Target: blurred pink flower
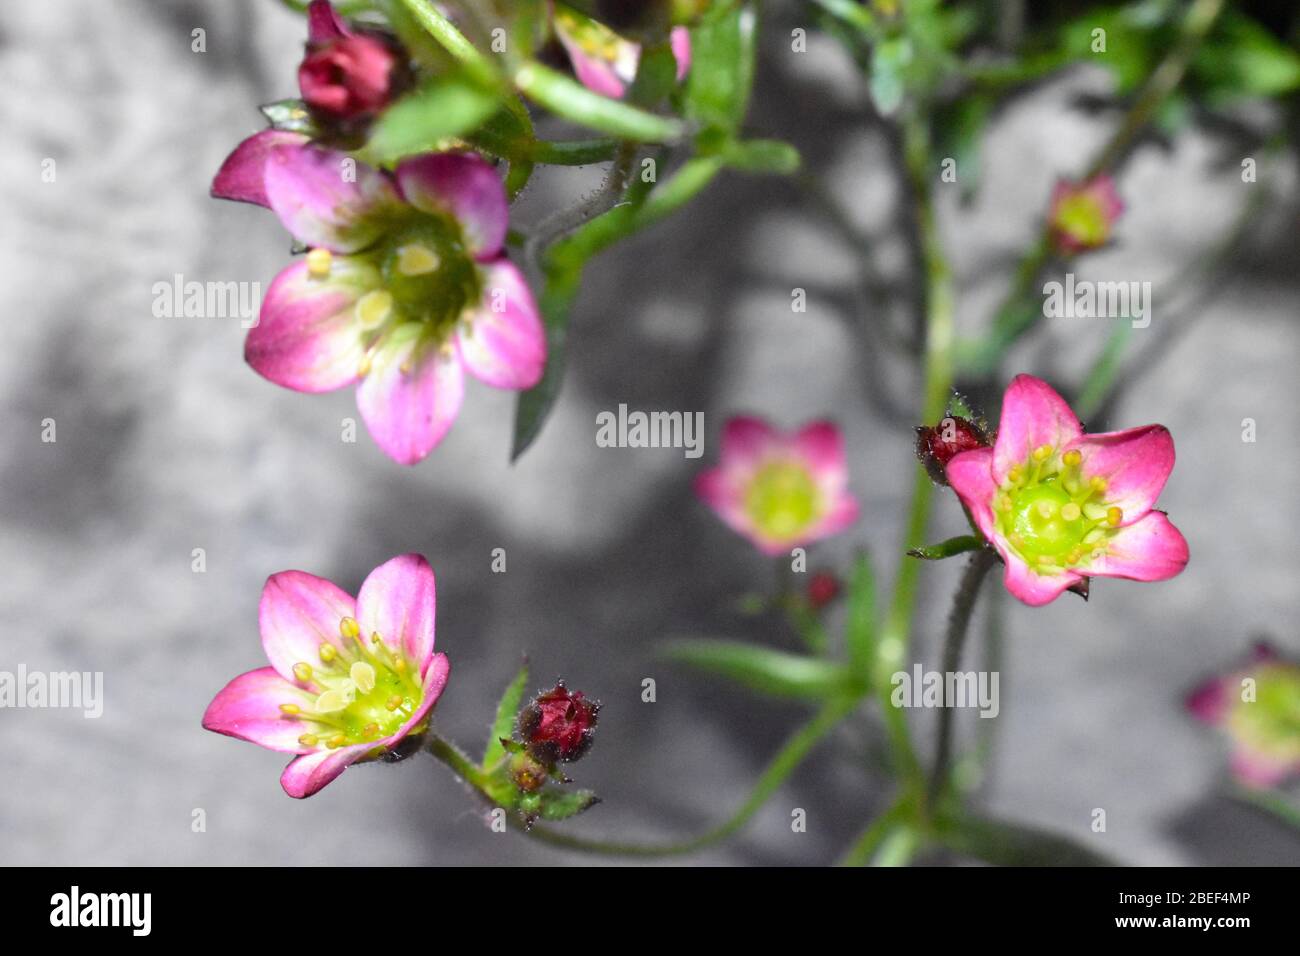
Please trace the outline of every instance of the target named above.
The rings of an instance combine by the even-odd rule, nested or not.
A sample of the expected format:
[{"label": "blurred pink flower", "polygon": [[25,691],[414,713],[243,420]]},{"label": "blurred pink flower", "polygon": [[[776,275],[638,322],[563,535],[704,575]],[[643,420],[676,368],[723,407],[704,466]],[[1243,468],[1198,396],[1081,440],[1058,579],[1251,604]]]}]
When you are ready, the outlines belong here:
[{"label": "blurred pink flower", "polygon": [[847,489],[848,471],[843,439],[838,428],[830,422],[813,422],[795,433],[781,434],[765,421],[751,417],[735,417],[725,423],[719,466],[698,475],[695,485],[697,493],[731,528],[749,539],[761,551],[771,556],[832,535],[850,526],[858,518],[859,504]]},{"label": "blurred pink flower", "polygon": [[1166,427],[1155,425],[1102,434],[1085,434],[1073,411],[1053,389],[1040,379],[1021,374],[1012,381],[1004,396],[999,430],[994,446],[962,452],[948,462],[946,477],[978,528],[1005,561],[1005,585],[1017,598],[1033,606],[1048,604],[1068,588],[1084,586],[1092,575],[1145,581],[1165,580],[1181,573],[1188,560],[1187,542],[1155,504],[1175,461],[1173,441]]},{"label": "blurred pink flower", "polygon": [[[605,25],[582,14],[563,4],[552,4],[555,32],[568,55],[578,80],[593,91],[612,98],[621,98],[635,77],[639,64],[641,49],[640,45],[619,35]],[[691,57],[690,35],[687,27],[680,26],[671,29],[670,42],[677,65],[677,79],[681,81],[689,70]]]},{"label": "blurred pink flower", "polygon": [[225,162],[213,182],[213,196],[267,205],[309,253],[275,277],[263,301],[259,322],[248,334],[244,356],[256,371],[276,384],[302,392],[325,392],[356,384],[358,407],[371,435],[386,454],[404,465],[422,460],[441,441],[461,410],[466,370],[491,386],[516,390],[531,388],[542,377],[547,349],[537,304],[522,272],[503,256],[509,209],[503,185],[494,169],[476,154],[424,154],[403,160],[392,174],[362,164],[346,154],[310,145],[298,134],[266,129],[243,142]]},{"label": "blurred pink flower", "polygon": [[1231,770],[1239,782],[1251,788],[1269,788],[1300,772],[1300,664],[1284,659],[1266,642],[1255,646],[1247,662],[1224,675],[1208,679],[1187,696],[1186,706],[1189,712],[1205,723],[1221,728],[1232,740]]},{"label": "blurred pink flower", "polygon": [[262,644],[271,665],[238,676],[222,689],[207,708],[203,721],[204,728],[296,756],[280,777],[283,788],[291,797],[302,798],[316,793],[354,763],[382,758],[397,759],[417,747],[450,672],[447,656],[434,653],[435,579],[425,558],[410,553],[393,559],[370,572],[355,599],[327,580],[299,571],[284,571],[269,577],[262,594],[259,615]]},{"label": "blurred pink flower", "polygon": [[1111,177],[1102,173],[1085,183],[1073,183],[1063,180],[1057,182],[1052,195],[1049,213],[1049,226],[1053,245],[1060,254],[1071,255],[1103,246],[1110,240],[1114,225],[1125,208]]}]

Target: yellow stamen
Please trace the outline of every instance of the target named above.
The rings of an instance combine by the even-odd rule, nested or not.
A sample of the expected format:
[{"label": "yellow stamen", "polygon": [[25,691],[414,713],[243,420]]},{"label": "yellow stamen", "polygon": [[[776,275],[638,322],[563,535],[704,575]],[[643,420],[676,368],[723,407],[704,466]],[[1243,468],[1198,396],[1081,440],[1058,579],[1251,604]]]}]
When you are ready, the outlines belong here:
[{"label": "yellow stamen", "polygon": [[319,655],[322,661],[327,664],[331,663],[338,658],[338,650],[334,645],[327,643],[322,643],[319,650]]},{"label": "yellow stamen", "polygon": [[379,736],[380,731],[378,725],[375,723],[370,723],[363,728],[362,733],[363,737],[371,738]]},{"label": "yellow stamen", "polygon": [[1066,521],[1076,521],[1081,515],[1081,510],[1078,504],[1073,502],[1069,502],[1062,506],[1060,514],[1062,519]]},{"label": "yellow stamen", "polygon": [[292,671],[296,679],[305,683],[311,681],[314,673],[311,665],[305,662],[298,662],[293,665]]},{"label": "yellow stamen", "polygon": [[1108,486],[1107,479],[1101,476],[1093,476],[1089,481],[1089,486],[1092,491],[1096,493],[1100,493],[1105,492]]},{"label": "yellow stamen", "polygon": [[330,250],[318,247],[310,250],[307,254],[306,259],[309,275],[314,278],[324,278],[330,275],[332,263],[332,254]]},{"label": "yellow stamen", "polygon": [[440,264],[440,260],[436,253],[423,244],[414,243],[400,247],[398,251],[397,271],[406,276],[415,276],[427,274],[437,270]]},{"label": "yellow stamen", "polygon": [[1082,456],[1080,452],[1075,448],[1064,453],[1062,457],[1063,463],[1069,467],[1076,467],[1081,464]]},{"label": "yellow stamen", "polygon": [[284,703],[279,705],[280,712],[291,716],[301,714],[301,709],[298,704],[288,703]]},{"label": "yellow stamen", "polygon": [[308,733],[300,736],[298,739],[299,744],[305,747],[314,747],[318,745],[319,739],[316,735]]},{"label": "yellow stamen", "polygon": [[358,623],[355,618],[348,616],[341,619],[339,628],[341,636],[345,638],[355,638],[360,632],[360,628]]},{"label": "yellow stamen", "polygon": [[1123,517],[1122,509],[1116,506],[1113,506],[1108,509],[1106,519],[1107,523],[1112,527],[1118,527],[1122,521]]},{"label": "yellow stamen", "polygon": [[327,741],[327,747],[330,749],[337,749],[345,744],[347,738],[342,734],[336,734]]},{"label": "yellow stamen", "polygon": [[392,313],[393,303],[393,297],[388,291],[380,289],[370,291],[360,298],[355,307],[355,316],[363,330],[373,330],[384,324]]},{"label": "yellow stamen", "polygon": [[400,695],[393,695],[385,702],[386,709],[390,711],[396,711],[401,705],[403,700]]},{"label": "yellow stamen", "polygon": [[1045,462],[1053,453],[1054,449],[1052,445],[1044,444],[1034,449],[1032,453],[1032,457],[1035,462],[1040,463]]}]

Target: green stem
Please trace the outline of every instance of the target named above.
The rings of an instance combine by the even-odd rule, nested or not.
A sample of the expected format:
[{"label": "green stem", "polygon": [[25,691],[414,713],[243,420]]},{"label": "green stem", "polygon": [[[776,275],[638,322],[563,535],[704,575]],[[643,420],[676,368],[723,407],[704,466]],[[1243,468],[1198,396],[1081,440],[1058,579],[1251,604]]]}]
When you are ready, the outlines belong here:
[{"label": "green stem", "polygon": [[662,844],[635,843],[584,838],[538,825],[524,832],[532,838],[559,848],[582,852],[625,856],[658,857],[688,854],[725,840],[743,827],[803,761],[820,740],[843,720],[856,706],[858,700],[846,697],[827,702],[811,721],[795,733],[778,753],[759,779],[749,797],[727,821],[699,836],[682,842]]},{"label": "green stem", "polygon": [[419,24],[466,69],[470,76],[488,86],[501,86],[500,76],[491,63],[431,0],[400,0]]},{"label": "green stem", "polygon": [[1263,810],[1295,829],[1300,831],[1300,808],[1274,791],[1248,789],[1243,787],[1236,790],[1235,796],[1239,799]]},{"label": "green stem", "polygon": [[481,767],[453,743],[431,732],[426,738],[425,748],[429,753],[452,769],[455,774],[470,787],[485,795],[486,777]]},{"label": "green stem", "polygon": [[[942,674],[955,674],[960,666],[961,654],[972,615],[984,577],[996,562],[996,553],[987,547],[972,555],[962,576],[949,619],[942,660]],[[938,803],[947,782],[952,746],[952,724],[954,709],[950,702],[946,702],[939,715],[935,760],[928,787],[928,804],[933,807]]]},{"label": "green stem", "polygon": [[898,800],[871,822],[864,830],[838,862],[838,866],[864,866],[871,862],[878,849],[891,833],[907,815],[907,804],[902,800]]}]

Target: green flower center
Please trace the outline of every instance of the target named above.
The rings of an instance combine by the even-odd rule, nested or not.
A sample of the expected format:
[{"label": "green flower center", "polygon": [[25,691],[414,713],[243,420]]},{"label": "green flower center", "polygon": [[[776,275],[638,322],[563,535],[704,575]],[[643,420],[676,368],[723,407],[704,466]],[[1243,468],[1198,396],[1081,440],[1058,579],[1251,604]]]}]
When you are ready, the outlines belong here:
[{"label": "green flower center", "polygon": [[1063,198],[1059,204],[1056,213],[1056,222],[1058,227],[1081,243],[1089,245],[1101,245],[1108,237],[1109,225],[1103,208],[1096,198],[1086,193],[1076,193]]},{"label": "green flower center", "polygon": [[[296,680],[316,697],[308,708],[295,703],[281,704],[284,716],[300,721],[304,730],[298,741],[309,748],[323,744],[330,749],[379,740],[397,733],[422,703],[423,695],[418,673],[405,657],[389,648],[377,632],[365,639],[355,619],[346,616],[340,622],[343,650],[328,642],[320,643],[318,663],[297,662],[293,669]],[[425,728],[417,727],[411,732],[420,733]]]},{"label": "green flower center", "polygon": [[1081,473],[1082,455],[1074,450],[1063,453],[1045,444],[1034,451],[1024,463],[1013,466],[1001,484],[993,503],[995,525],[999,533],[1032,569],[1043,574],[1056,574],[1067,568],[1085,570],[1091,562],[1104,555],[1123,518],[1121,509],[1105,502],[1106,480],[1098,476],[1085,479]]},{"label": "green flower center", "polygon": [[482,291],[479,273],[472,258],[466,251],[458,225],[451,218],[422,214],[408,227],[392,232],[375,252],[386,290],[391,296],[391,311],[398,322],[415,321],[428,323],[434,331],[441,332],[452,326],[465,310],[478,302]]},{"label": "green flower center", "polygon": [[820,511],[820,493],[812,475],[804,465],[794,462],[773,462],[761,467],[752,480],[745,493],[744,506],[746,512],[760,531],[773,538],[792,538],[813,523]]}]

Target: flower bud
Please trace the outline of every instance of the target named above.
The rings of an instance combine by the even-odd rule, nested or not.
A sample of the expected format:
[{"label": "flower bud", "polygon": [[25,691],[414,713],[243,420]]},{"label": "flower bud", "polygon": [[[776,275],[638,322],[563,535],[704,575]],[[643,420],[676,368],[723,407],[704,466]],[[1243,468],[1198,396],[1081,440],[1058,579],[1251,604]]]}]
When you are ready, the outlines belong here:
[{"label": "flower bud", "polygon": [[833,573],[821,571],[813,574],[808,583],[806,590],[806,598],[809,605],[815,610],[820,610],[832,602],[840,594],[841,584],[837,577]]},{"label": "flower bud", "polygon": [[312,3],[313,21],[306,55],[299,68],[299,86],[304,101],[318,119],[326,123],[363,123],[374,117],[405,88],[408,70],[403,51],[395,39],[377,32],[351,30],[326,3]]},{"label": "flower bud", "polygon": [[591,746],[600,704],[585,698],[582,692],[571,692],[560,681],[554,689],[538,695],[519,713],[518,728],[520,738],[527,752],[539,762],[551,766],[557,762],[570,762],[581,758]]},{"label": "flower bud", "polygon": [[1069,256],[1101,247],[1110,241],[1114,225],[1125,208],[1112,179],[1105,174],[1082,183],[1073,183],[1062,180],[1056,184],[1052,197],[1048,220],[1052,244],[1058,254]]},{"label": "flower bud", "polygon": [[964,418],[948,415],[934,427],[925,426],[917,427],[916,454],[935,484],[948,485],[945,472],[948,462],[959,453],[978,448],[990,446],[991,442],[989,437],[981,426]]},{"label": "flower bud", "polygon": [[509,773],[512,780],[520,791],[524,793],[532,793],[542,788],[548,780],[549,774],[548,767],[536,759],[526,751],[519,751],[511,756],[509,766]]}]

